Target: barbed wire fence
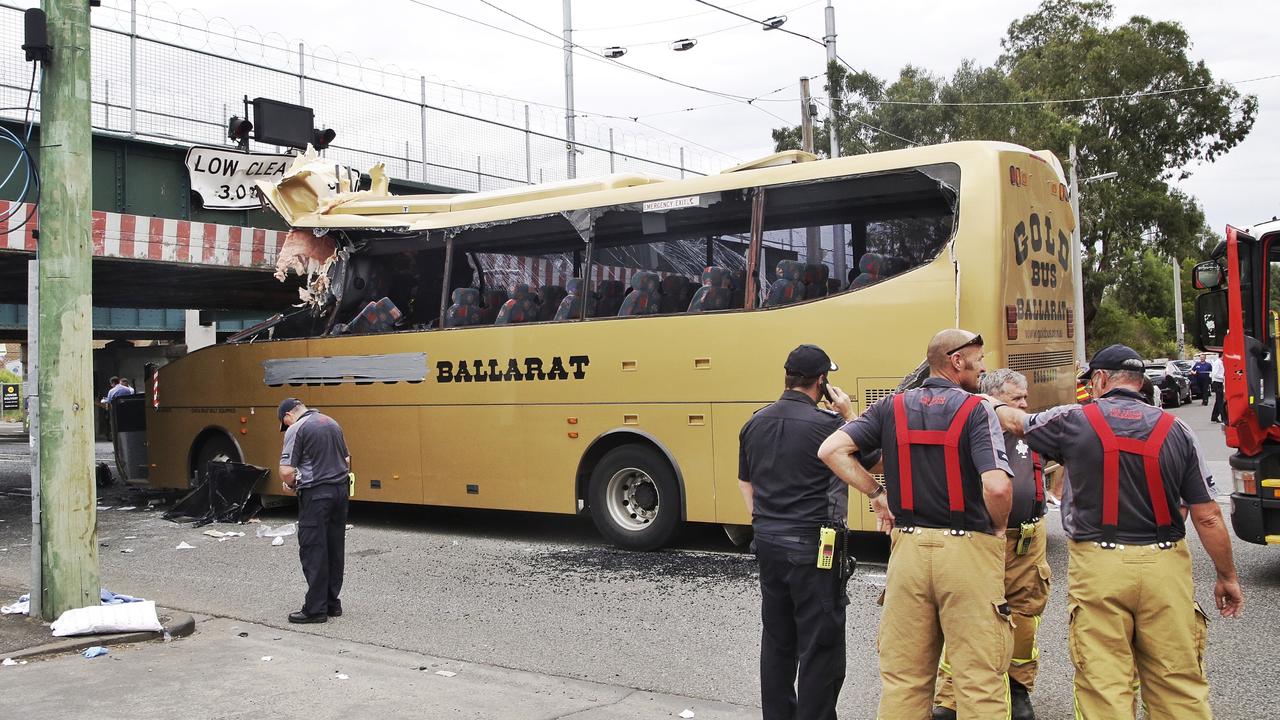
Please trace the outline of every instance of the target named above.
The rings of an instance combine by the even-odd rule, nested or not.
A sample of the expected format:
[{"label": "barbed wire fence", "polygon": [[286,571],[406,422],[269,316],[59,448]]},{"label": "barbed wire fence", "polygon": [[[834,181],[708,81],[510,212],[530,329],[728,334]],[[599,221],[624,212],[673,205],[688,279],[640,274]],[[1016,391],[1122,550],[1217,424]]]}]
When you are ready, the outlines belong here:
[{"label": "barbed wire fence", "polygon": [[[107,0],[92,15],[92,124],[96,130],[156,141],[232,147],[226,136],[228,117],[244,114],[244,98],[261,97],[313,107],[318,127],[336,129],[337,137],[325,156],[362,170],[382,161],[391,177],[465,190],[486,190],[567,179],[564,109],[512,98],[388,66],[347,52],[294,40],[158,2]],[[739,161],[730,155],[638,129],[643,126],[622,118],[577,117],[575,144],[578,172],[583,177],[618,172],[640,172],[669,177],[707,174]],[[32,71],[17,50],[22,44],[24,7],[0,0],[0,46],[14,49],[0,56],[0,118],[22,119]],[[256,150],[275,151],[279,148],[254,144]],[[39,109],[39,86],[33,103]]]}]

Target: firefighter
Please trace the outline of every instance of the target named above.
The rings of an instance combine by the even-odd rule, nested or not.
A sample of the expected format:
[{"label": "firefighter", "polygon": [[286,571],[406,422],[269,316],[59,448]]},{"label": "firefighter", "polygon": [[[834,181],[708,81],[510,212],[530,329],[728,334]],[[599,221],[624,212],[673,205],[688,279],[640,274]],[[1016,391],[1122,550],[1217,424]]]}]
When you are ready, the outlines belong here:
[{"label": "firefighter", "polygon": [[1069,470],[1062,515],[1069,542],[1069,643],[1073,662],[1076,717],[1086,720],[1135,718],[1134,673],[1140,679],[1143,701],[1150,717],[1190,720],[1211,718],[1202,649],[1208,620],[1194,599],[1190,557],[1180,505],[1184,503],[1218,574],[1213,596],[1222,617],[1238,617],[1244,603],[1221,510],[1214,500],[1211,482],[1195,434],[1173,415],[1144,403],[1140,394],[1144,363],[1135,350],[1114,344],[1096,353],[1085,376],[1095,401],[1086,406],[1068,405],[1029,415],[1015,407],[999,404],[995,407],[1004,428],[1023,437],[1033,450],[1062,459]]},{"label": "firefighter", "polygon": [[881,720],[916,720],[929,717],[933,703],[936,673],[945,636],[959,715],[966,718],[1004,718],[1009,714],[1007,672],[1012,650],[1012,624],[1004,593],[1005,530],[1011,504],[1010,470],[1002,434],[988,405],[972,394],[984,369],[982,336],[952,328],[935,334],[927,348],[930,374],[921,387],[886,398],[827,438],[818,454],[844,481],[853,483],[858,474],[855,453],[882,449],[890,518],[892,544],[878,638],[879,663],[882,687],[878,716]]},{"label": "firefighter", "polygon": [[[1034,720],[1035,715],[1029,697],[1037,674],[1039,653],[1035,638],[1041,615],[1047,603],[1051,573],[1047,560],[1047,535],[1043,521],[1046,509],[1045,488],[1045,465],[1040,455],[1030,449],[1024,440],[1009,433],[1004,434],[1005,449],[1013,472],[1013,495],[1007,530],[1004,571],[1005,595],[1015,624],[1012,659],[1008,669],[1012,720]],[[1026,376],[1009,369],[1000,369],[982,376],[979,386],[982,392],[1014,407],[1026,409],[1028,390]],[[944,656],[939,668],[934,720],[954,720],[956,716],[952,672],[944,647]]]}]

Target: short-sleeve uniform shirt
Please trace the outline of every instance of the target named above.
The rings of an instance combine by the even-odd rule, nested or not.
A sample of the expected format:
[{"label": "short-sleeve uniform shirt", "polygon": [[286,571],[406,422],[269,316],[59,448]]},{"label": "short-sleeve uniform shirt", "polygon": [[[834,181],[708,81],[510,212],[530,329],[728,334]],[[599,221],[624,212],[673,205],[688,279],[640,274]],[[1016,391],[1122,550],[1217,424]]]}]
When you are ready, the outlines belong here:
[{"label": "short-sleeve uniform shirt", "polygon": [[[1017,528],[1024,522],[1035,520],[1043,515],[1043,480],[1036,468],[1037,462],[1042,466],[1043,460],[1029,445],[1024,439],[1016,436],[1012,433],[1005,433],[1004,438],[1006,453],[1010,467],[1013,473],[1012,484],[1012,498],[1008,524],[1009,528]],[[1037,500],[1038,493],[1042,500]]]},{"label": "short-sleeve uniform shirt", "polygon": [[739,479],[751,484],[753,493],[753,527],[758,534],[771,535],[803,534],[829,523],[845,521],[848,511],[848,487],[816,456],[821,443],[844,422],[837,414],[821,409],[804,393],[788,389],[779,400],[755,413],[740,431]]},{"label": "short-sleeve uniform shirt", "polygon": [[[1102,539],[1103,452],[1100,439],[1089,423],[1080,405],[1065,405],[1027,416],[1024,429],[1026,442],[1037,451],[1062,460],[1068,471],[1062,514],[1064,529],[1073,540],[1094,541]],[[1185,524],[1178,510],[1179,505],[1208,502],[1213,499],[1213,484],[1195,435],[1180,419],[1172,425],[1159,454],[1160,473],[1171,518],[1170,539],[1177,540],[1185,537]],[[1154,510],[1148,491],[1143,458],[1122,451],[1119,455],[1120,466],[1116,541],[1125,544],[1151,544],[1158,541]],[[1139,393],[1117,388],[1095,402],[1115,436],[1146,440],[1164,413],[1143,401]]]},{"label": "short-sleeve uniform shirt", "polygon": [[[914,510],[910,519],[903,515],[897,439],[892,395],[874,404],[862,415],[842,427],[863,453],[882,448],[889,506],[899,524],[946,529],[952,525],[947,490],[945,454],[942,446],[914,445],[910,447],[914,504]],[[1013,476],[1006,453],[1004,436],[998,425],[996,415],[985,402],[975,407],[965,423],[959,446],[960,466],[965,508],[965,529],[982,532],[995,532],[982,493],[982,473],[998,469]],[[929,377],[921,387],[903,393],[909,428],[913,430],[947,430],[960,408],[972,395],[956,384],[943,378]]]},{"label": "short-sleeve uniform shirt", "polygon": [[347,482],[350,471],[348,460],[349,454],[341,428],[335,420],[315,410],[309,410],[286,429],[280,462],[281,466],[290,466],[296,469],[297,488],[302,489],[322,484]]}]

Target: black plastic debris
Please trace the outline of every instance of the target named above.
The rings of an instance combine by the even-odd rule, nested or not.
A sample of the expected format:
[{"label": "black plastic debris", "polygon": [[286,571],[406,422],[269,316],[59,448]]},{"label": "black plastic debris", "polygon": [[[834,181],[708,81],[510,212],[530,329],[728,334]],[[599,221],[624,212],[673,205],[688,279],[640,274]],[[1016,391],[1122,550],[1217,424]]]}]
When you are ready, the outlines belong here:
[{"label": "black plastic debris", "polygon": [[195,520],[194,526],[198,527],[213,523],[239,523],[257,514],[261,509],[261,502],[253,492],[258,483],[266,478],[269,471],[261,467],[235,462],[211,461],[206,464],[205,480],[175,504],[173,508],[163,515],[164,519],[179,522]]}]

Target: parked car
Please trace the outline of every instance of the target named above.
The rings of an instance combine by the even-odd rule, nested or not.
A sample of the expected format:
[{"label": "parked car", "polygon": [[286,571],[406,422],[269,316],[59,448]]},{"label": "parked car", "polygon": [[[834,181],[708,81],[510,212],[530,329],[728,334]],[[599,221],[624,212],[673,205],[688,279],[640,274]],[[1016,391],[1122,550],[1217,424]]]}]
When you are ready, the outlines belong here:
[{"label": "parked car", "polygon": [[1174,362],[1148,363],[1145,369],[1146,376],[1151,379],[1153,384],[1161,390],[1161,405],[1176,407],[1191,402],[1191,384],[1187,376],[1182,373],[1176,366]]}]

